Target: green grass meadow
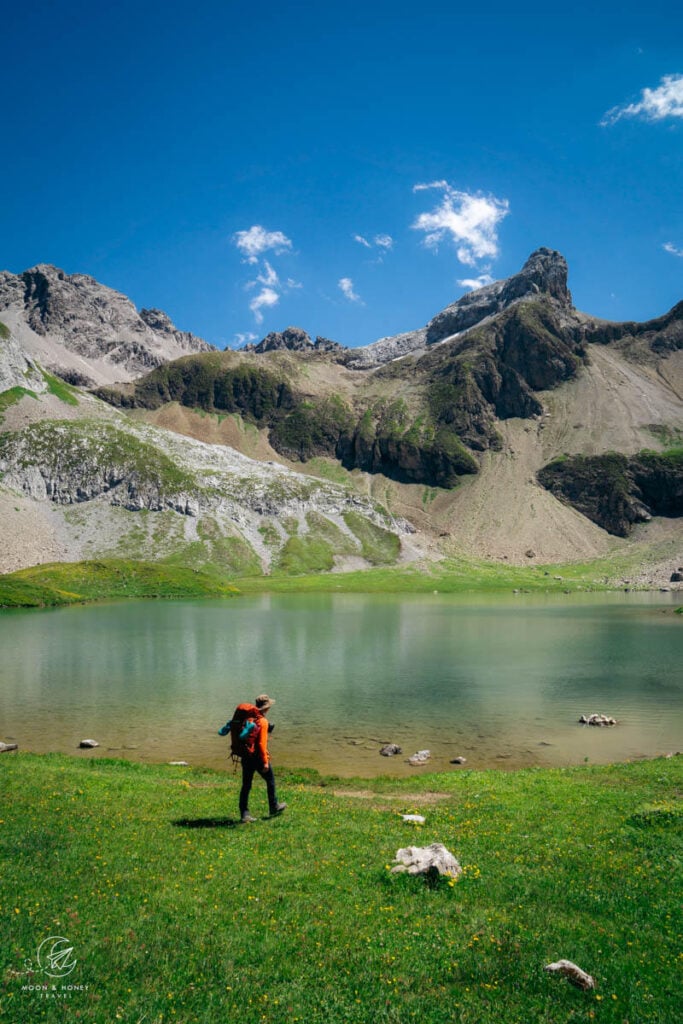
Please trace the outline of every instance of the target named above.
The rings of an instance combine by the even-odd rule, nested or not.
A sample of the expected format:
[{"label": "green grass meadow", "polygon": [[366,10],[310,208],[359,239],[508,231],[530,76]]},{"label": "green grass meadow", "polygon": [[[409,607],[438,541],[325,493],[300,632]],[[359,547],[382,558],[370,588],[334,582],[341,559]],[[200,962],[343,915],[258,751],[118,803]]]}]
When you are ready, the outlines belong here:
[{"label": "green grass meadow", "polygon": [[[0,1022],[46,1022],[262,1024],[515,1024],[583,1022],[676,1024],[681,1018],[681,886],[683,758],[573,769],[476,772],[460,769],[441,775],[416,774],[404,781],[334,781],[307,771],[278,771],[279,795],[290,805],[282,816],[268,820],[264,785],[257,777],[251,805],[256,824],[237,825],[238,775],[202,769],[143,765],[92,757],[10,753],[0,759]],[[389,872],[398,847],[443,842],[465,868],[461,880],[434,884]],[[56,935],[68,939],[77,965],[66,978],[47,977],[36,959],[41,942]],[[583,992],[542,968],[560,957],[572,960],[595,977],[596,990]],[[407,824],[402,813],[424,814],[425,825]]]},{"label": "green grass meadow", "polygon": [[[281,563],[272,575],[246,576],[229,575],[218,565],[211,569],[176,564],[173,559],[162,562],[145,562],[128,559],[105,558],[92,561],[43,564],[0,575],[0,608],[54,606],[100,600],[155,597],[188,598],[231,596],[266,592],[279,593],[403,593],[562,592],[607,590],[602,562],[560,566],[516,567],[489,562],[451,559],[428,565],[400,567],[380,567],[345,573],[324,572],[326,564],[315,565],[316,557],[324,560],[325,552],[305,538],[293,537],[283,550]],[[292,576],[293,567],[301,569],[304,564],[307,571]]]}]

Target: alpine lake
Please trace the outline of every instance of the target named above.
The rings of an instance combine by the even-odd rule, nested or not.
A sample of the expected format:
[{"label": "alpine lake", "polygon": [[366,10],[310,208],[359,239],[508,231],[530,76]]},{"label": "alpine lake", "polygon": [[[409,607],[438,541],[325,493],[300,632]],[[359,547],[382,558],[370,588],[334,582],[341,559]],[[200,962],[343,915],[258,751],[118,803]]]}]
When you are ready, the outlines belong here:
[{"label": "alpine lake", "polygon": [[[683,746],[683,616],[674,613],[682,595],[662,593],[596,593],[573,595],[417,595],[314,595],[242,597],[217,601],[140,601],[0,613],[0,739],[33,752],[62,751],[81,757],[116,757],[148,762],[180,761],[230,770],[229,740],[217,734],[237,704],[265,691],[277,701],[268,718],[275,727],[269,743],[275,767],[308,767],[341,777],[406,776],[425,771],[464,770],[449,763],[456,757],[466,757],[466,768],[505,768],[603,763],[670,753]],[[602,713],[616,718],[618,725],[601,729],[578,724],[581,714]],[[432,752],[425,768],[409,766],[406,758],[424,748]],[[397,743],[404,752],[391,758],[379,756],[381,746]],[[94,750],[77,749],[85,737],[101,744]]]}]

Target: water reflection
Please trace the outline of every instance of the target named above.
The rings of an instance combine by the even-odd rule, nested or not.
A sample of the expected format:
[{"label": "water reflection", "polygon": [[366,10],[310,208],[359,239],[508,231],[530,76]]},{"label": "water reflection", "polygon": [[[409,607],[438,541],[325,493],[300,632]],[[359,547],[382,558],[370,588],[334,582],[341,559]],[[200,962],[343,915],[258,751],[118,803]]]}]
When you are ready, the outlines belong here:
[{"label": "water reflection", "polygon": [[[224,602],[140,602],[0,615],[0,738],[16,738],[25,750],[73,749],[86,734],[127,755],[154,760],[184,758],[194,763],[225,764],[226,745],[215,733],[237,702],[264,690],[276,695],[274,751],[280,763],[304,763],[346,774],[405,773],[405,764],[378,758],[379,742],[399,742],[407,753],[427,746],[434,752],[432,767],[443,767],[453,755],[465,753],[472,765],[579,762],[660,753],[682,745],[683,681],[679,672],[682,622],[671,613],[674,594],[469,600],[464,598],[326,595],[246,599]],[[613,714],[621,723],[615,730],[578,729],[578,715],[595,711]]]}]

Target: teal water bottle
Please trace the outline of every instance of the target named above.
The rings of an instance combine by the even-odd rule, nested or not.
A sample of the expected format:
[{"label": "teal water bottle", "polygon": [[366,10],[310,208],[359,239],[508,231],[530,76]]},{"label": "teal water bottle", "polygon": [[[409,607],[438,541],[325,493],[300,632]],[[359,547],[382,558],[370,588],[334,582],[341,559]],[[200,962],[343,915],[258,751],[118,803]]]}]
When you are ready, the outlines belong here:
[{"label": "teal water bottle", "polygon": [[253,721],[247,721],[244,726],[240,734],[240,740],[246,740],[254,729],[256,728],[256,723]]}]

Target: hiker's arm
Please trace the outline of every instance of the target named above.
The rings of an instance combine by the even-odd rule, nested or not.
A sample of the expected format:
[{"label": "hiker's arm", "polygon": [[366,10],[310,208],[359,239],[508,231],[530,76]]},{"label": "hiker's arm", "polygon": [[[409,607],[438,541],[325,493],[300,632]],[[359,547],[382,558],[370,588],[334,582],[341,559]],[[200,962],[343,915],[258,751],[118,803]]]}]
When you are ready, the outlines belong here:
[{"label": "hiker's arm", "polygon": [[269,765],[269,760],[267,744],[268,732],[268,724],[265,717],[261,719],[260,724],[258,740],[258,752],[264,769],[267,769]]}]

